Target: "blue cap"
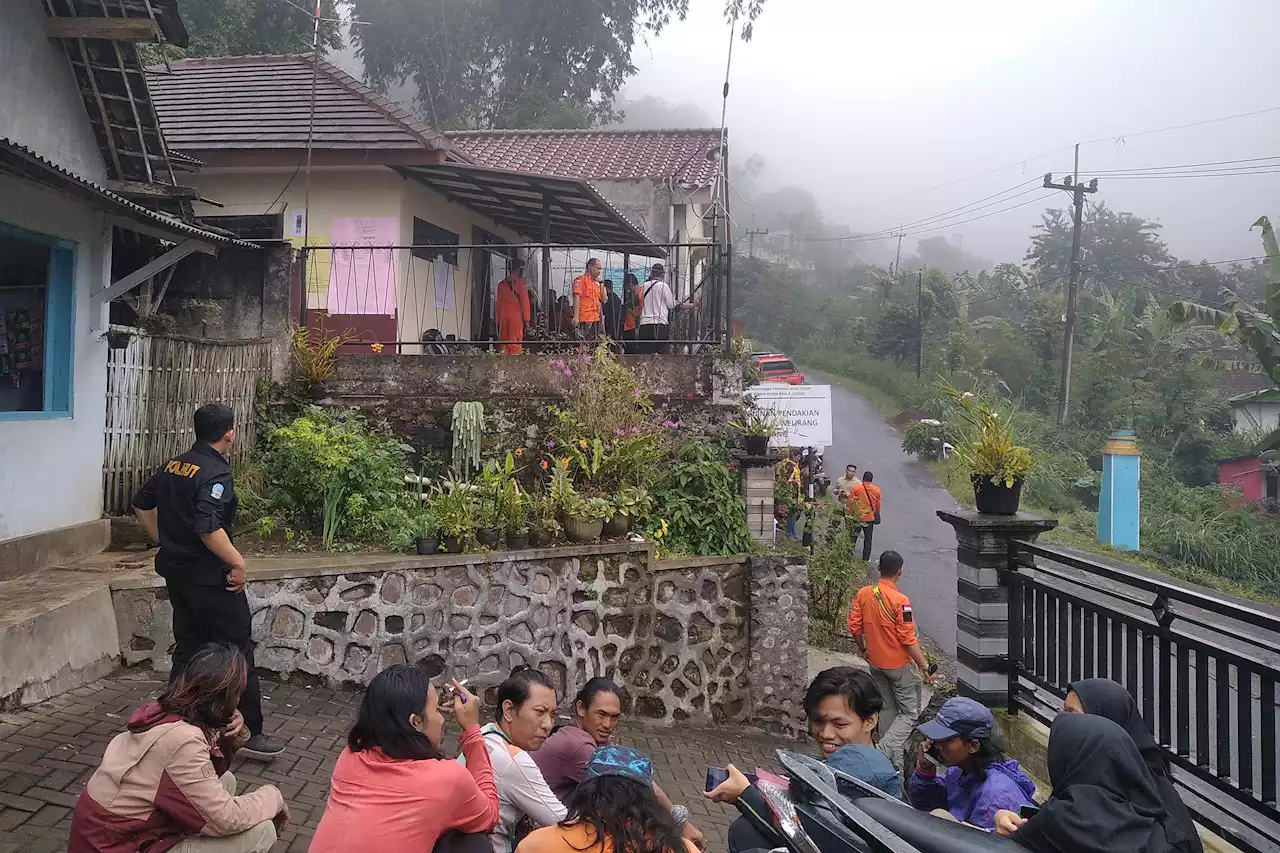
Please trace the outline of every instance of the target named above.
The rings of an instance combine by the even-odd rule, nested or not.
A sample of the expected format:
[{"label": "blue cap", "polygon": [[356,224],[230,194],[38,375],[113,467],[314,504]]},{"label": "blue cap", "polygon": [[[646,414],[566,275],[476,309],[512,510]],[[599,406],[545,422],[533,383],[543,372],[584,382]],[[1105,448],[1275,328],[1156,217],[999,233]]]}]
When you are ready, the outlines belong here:
[{"label": "blue cap", "polygon": [[955,697],[944,702],[935,718],[918,726],[918,731],[931,740],[940,741],[959,736],[969,739],[983,739],[989,737],[994,727],[994,718],[989,709],[974,699],[963,697]]},{"label": "blue cap", "polygon": [[592,779],[604,776],[620,776],[639,782],[647,787],[653,787],[653,769],[651,760],[646,756],[630,748],[619,746],[608,745],[596,749],[586,769],[585,779]]}]

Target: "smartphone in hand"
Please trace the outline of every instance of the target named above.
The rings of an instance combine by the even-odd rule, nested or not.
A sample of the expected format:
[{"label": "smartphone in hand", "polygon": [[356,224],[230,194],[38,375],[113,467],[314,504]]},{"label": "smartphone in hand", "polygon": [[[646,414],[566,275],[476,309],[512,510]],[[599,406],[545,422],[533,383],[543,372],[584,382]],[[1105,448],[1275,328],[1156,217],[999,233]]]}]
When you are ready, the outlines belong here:
[{"label": "smartphone in hand", "polygon": [[1038,813],[1040,807],[1032,805],[1024,805],[1020,807],[1018,814],[1022,819],[1030,819]]},{"label": "smartphone in hand", "polygon": [[709,793],[728,779],[728,772],[726,768],[720,767],[709,767],[707,771],[705,792]]}]

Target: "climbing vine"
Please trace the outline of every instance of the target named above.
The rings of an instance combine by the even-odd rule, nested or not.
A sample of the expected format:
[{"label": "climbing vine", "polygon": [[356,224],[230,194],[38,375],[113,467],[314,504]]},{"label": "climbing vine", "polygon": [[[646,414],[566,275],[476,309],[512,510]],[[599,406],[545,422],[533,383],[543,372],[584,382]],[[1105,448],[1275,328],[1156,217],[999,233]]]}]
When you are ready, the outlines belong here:
[{"label": "climbing vine", "polygon": [[465,476],[471,472],[479,469],[481,460],[481,439],[484,423],[484,405],[479,402],[460,402],[455,403],[452,411],[453,453],[453,464],[456,470]]}]

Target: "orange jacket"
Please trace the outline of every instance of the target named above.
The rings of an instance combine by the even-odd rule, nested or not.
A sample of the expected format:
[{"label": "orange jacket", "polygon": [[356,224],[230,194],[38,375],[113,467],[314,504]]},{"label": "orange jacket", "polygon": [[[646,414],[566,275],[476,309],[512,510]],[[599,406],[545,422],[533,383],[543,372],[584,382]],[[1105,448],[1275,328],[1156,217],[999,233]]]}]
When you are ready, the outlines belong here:
[{"label": "orange jacket", "polygon": [[863,481],[856,484],[851,490],[847,504],[848,512],[866,522],[872,522],[881,511],[882,501],[881,490],[872,483]]},{"label": "orange jacket", "polygon": [[898,590],[893,580],[883,579],[877,584],[862,587],[856,595],[847,622],[850,633],[856,637],[864,634],[867,650],[866,659],[870,665],[879,669],[895,669],[908,665],[912,660],[906,648],[918,643],[913,614],[909,598]]}]

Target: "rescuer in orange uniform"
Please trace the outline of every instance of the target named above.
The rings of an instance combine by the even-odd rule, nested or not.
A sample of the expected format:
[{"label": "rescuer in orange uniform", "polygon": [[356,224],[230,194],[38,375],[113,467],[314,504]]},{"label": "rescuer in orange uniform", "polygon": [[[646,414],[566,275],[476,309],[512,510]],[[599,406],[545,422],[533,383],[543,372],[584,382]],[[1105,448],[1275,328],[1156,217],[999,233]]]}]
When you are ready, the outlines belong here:
[{"label": "rescuer in orange uniform", "polygon": [[854,541],[855,547],[858,534],[864,535],[862,560],[869,562],[871,557],[873,528],[880,523],[882,500],[881,490],[873,484],[873,473],[867,470],[862,477],[862,481],[853,486],[849,494],[847,505],[848,517],[858,526],[854,532]]},{"label": "rescuer in orange uniform", "polygon": [[932,682],[927,661],[919,645],[910,600],[897,586],[903,567],[903,558],[895,551],[884,551],[879,560],[880,583],[862,587],[855,596],[847,624],[850,632],[862,649],[884,701],[879,720],[881,738],[878,746],[900,770],[903,765],[903,748],[915,725],[922,708],[922,682]]},{"label": "rescuer in orange uniform", "polygon": [[496,310],[500,341],[512,342],[500,344],[499,351],[505,354],[522,354],[522,343],[532,318],[530,302],[526,282],[522,276],[524,269],[524,261],[512,260],[509,274],[497,287]]}]

